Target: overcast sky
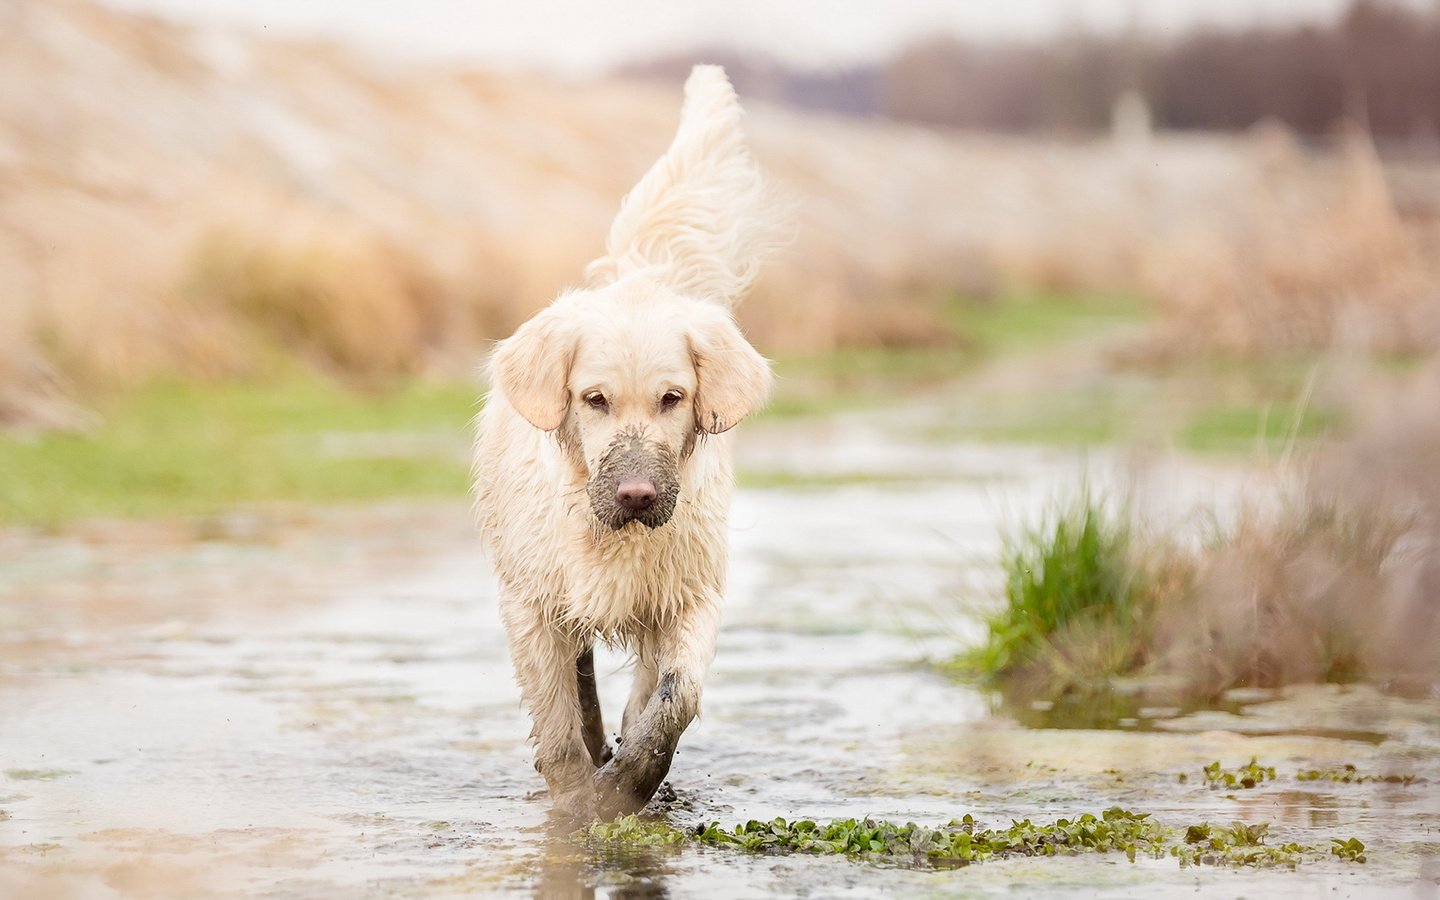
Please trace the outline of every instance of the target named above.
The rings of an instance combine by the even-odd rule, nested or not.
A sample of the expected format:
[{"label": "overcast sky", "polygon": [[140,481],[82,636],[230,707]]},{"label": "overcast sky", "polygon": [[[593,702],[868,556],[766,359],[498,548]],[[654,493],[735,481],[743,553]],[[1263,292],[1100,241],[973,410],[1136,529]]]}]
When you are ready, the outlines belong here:
[{"label": "overcast sky", "polygon": [[1154,32],[1175,32],[1200,23],[1237,24],[1333,19],[1348,0],[883,0],[729,0],[723,3],[688,0],[105,0],[115,6],[154,11],[176,18],[238,23],[286,34],[325,35],[403,56],[464,61],[494,68],[543,70],[583,76],[623,62],[702,47],[725,46],[771,54],[798,65],[827,66],[876,60],[907,42],[944,32],[979,39],[1040,36],[1070,29],[1113,31],[1134,22]]}]

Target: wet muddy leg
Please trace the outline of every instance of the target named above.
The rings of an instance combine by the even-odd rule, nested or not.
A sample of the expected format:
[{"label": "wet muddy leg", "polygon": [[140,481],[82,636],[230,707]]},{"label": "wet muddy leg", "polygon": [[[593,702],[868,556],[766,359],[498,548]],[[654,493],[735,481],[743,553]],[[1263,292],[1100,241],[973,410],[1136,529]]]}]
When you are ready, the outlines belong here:
[{"label": "wet muddy leg", "polygon": [[612,758],[612,752],[605,739],[601,710],[595,678],[592,644],[585,648],[576,661],[577,688],[581,715],[581,728],[583,741],[595,766],[602,766]]},{"label": "wet muddy leg", "polygon": [[526,602],[521,598],[502,598],[501,613],[522,698],[532,718],[531,739],[535,748],[535,767],[545,779],[554,807],[575,819],[592,819],[596,812],[593,777],[596,768],[584,739],[583,717],[579,700],[578,660],[587,645],[573,636],[551,626],[538,603]]},{"label": "wet muddy leg", "polygon": [[721,603],[710,600],[682,605],[686,612],[664,630],[642,636],[636,649],[640,665],[623,727],[623,738],[612,759],[595,773],[592,780],[600,816],[611,817],[640,810],[651,800],[669,772],[680,737],[699,713],[704,674],[714,656]]},{"label": "wet muddy leg", "polygon": [[655,794],[669,772],[680,737],[693,719],[698,707],[699,686],[681,680],[677,673],[671,671],[663,673],[649,702],[635,720],[626,729],[623,742],[612,759],[595,774],[595,781],[599,814],[608,818],[637,811],[643,808]]}]

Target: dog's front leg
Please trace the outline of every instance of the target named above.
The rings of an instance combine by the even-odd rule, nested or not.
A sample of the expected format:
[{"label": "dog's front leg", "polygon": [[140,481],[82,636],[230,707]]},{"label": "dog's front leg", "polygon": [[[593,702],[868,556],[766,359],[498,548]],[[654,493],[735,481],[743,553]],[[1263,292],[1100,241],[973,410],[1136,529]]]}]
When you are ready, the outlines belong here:
[{"label": "dog's front leg", "polygon": [[612,759],[613,753],[605,740],[602,713],[595,679],[593,645],[584,648],[576,663],[578,697],[582,719],[582,736],[594,766],[600,766]]},{"label": "dog's front leg", "polygon": [[637,654],[631,690],[622,718],[621,733],[623,737],[639,719],[655,691],[659,678],[659,673],[650,652],[651,644],[648,637],[643,639],[643,644]]},{"label": "dog's front leg", "polygon": [[647,636],[653,643],[657,679],[647,703],[633,718],[627,713],[621,744],[612,760],[594,774],[600,815],[608,818],[637,811],[645,806],[667,776],[680,736],[699,712],[703,678],[714,655],[718,626],[718,603],[706,603],[687,610],[685,614],[661,633]]},{"label": "dog's front leg", "polygon": [[535,766],[545,780],[555,806],[578,819],[590,819],[596,815],[595,790],[592,779],[595,768],[584,739],[580,698],[577,688],[577,663],[588,646],[547,622],[536,605],[518,600],[501,606],[515,672],[523,700],[532,718],[531,740],[535,748]]}]

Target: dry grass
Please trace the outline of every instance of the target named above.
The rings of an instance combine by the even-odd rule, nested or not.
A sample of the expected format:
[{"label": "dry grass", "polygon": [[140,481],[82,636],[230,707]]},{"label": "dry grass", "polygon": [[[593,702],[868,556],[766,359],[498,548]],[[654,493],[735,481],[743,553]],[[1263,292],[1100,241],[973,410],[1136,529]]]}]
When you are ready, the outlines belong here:
[{"label": "dry grass", "polygon": [[1202,555],[1190,590],[1176,594],[1158,616],[1152,654],[1156,668],[1181,677],[1195,693],[1209,696],[1236,685],[1273,686],[1299,682],[1371,680],[1422,688],[1440,678],[1440,361],[1438,357],[1400,397],[1369,398],[1355,437],[1326,448],[1307,464],[1297,485],[1272,509],[1247,508],[1233,528]]},{"label": "dry grass", "polygon": [[1438,358],[1405,395],[1374,412],[1355,438],[1324,451],[1313,463],[1290,501],[1272,512],[1247,511],[1232,534],[1206,555],[1193,590],[1169,608],[1155,639],[1163,666],[1206,694],[1237,684],[1269,686],[1298,682],[1362,678],[1411,686],[1428,686],[1440,677],[1440,362]]},{"label": "dry grass", "polygon": [[330,239],[327,243],[298,246],[248,243],[246,238],[221,235],[207,240],[197,251],[193,269],[182,286],[183,303],[196,313],[214,317],[235,338],[230,345],[241,348],[271,345],[314,358],[316,362],[343,372],[379,375],[412,372],[422,363],[427,333],[425,288],[382,246],[361,242],[348,245]]},{"label": "dry grass", "polygon": [[1427,259],[1415,230],[1402,221],[1387,187],[1384,171],[1367,136],[1353,131],[1343,134],[1334,155],[1319,166],[1329,177],[1319,181],[1301,177],[1307,168],[1300,151],[1286,134],[1266,129],[1254,138],[1266,173],[1248,203],[1225,212],[1227,220],[1149,247],[1143,258],[1139,288],[1158,302],[1162,316],[1161,350],[1192,351],[1196,348],[1241,354],[1334,348],[1389,352],[1435,348],[1440,331],[1440,271],[1433,258]]}]

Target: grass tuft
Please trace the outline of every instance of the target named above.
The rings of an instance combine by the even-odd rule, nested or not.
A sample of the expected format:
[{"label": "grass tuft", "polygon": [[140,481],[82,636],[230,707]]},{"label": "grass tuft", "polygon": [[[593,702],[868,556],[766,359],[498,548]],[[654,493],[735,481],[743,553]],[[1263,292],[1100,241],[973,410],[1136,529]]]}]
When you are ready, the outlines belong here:
[{"label": "grass tuft", "polygon": [[1006,540],[1002,563],[1006,578],[1004,607],[989,620],[986,642],[959,661],[961,666],[990,679],[1013,679],[1044,687],[1047,693],[1096,688],[1113,676],[1136,670],[1146,662],[1148,629],[1154,608],[1166,591],[1182,589],[1189,574],[1185,559],[1174,554],[1145,558],[1146,551],[1137,544],[1127,512],[1114,510],[1085,487],[1073,502],[1056,507],[1038,527],[1026,528]]}]

